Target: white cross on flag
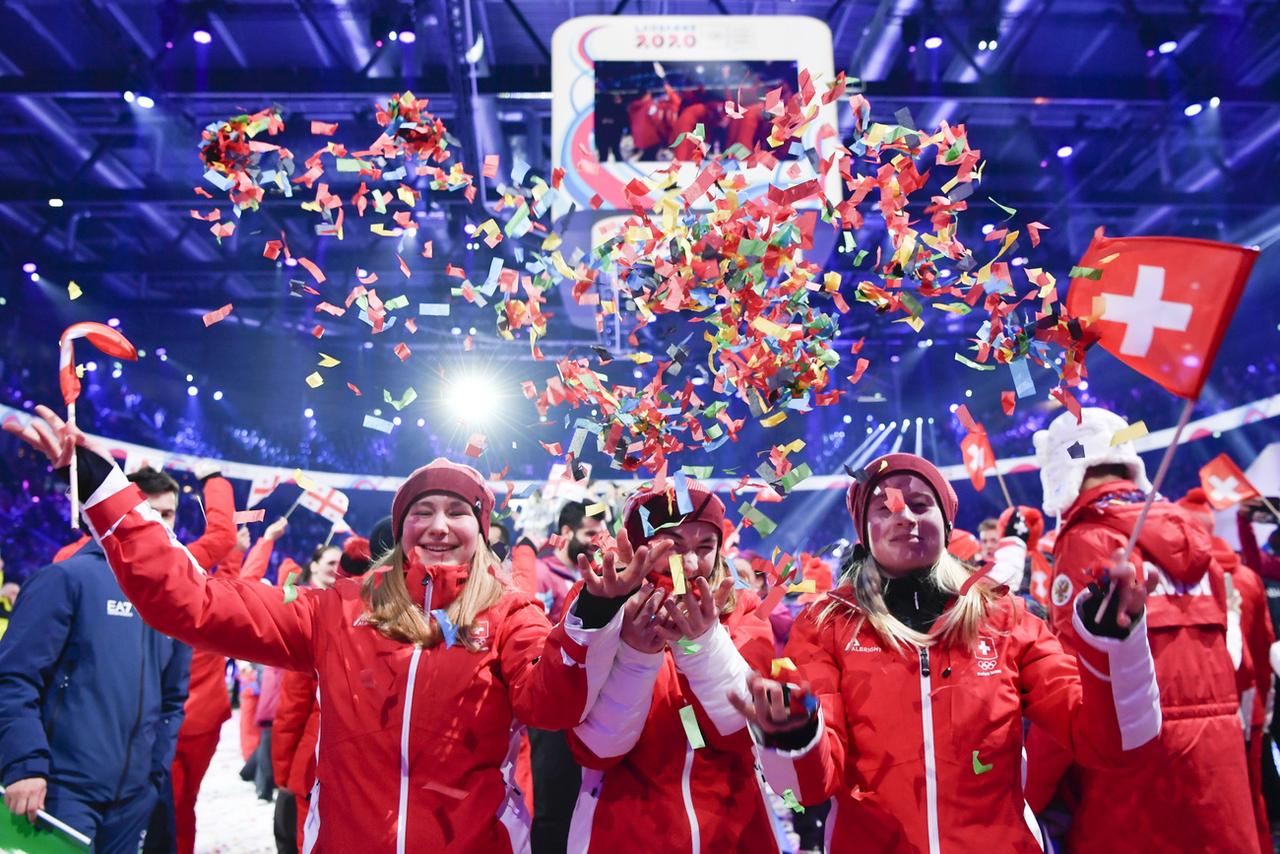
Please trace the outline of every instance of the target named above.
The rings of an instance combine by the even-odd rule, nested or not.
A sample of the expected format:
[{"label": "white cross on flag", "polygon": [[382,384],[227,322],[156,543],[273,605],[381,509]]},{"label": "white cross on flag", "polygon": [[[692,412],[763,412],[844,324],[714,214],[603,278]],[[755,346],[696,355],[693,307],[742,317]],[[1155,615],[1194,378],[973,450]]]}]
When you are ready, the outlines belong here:
[{"label": "white cross on flag", "polygon": [[1230,457],[1226,453],[1222,453],[1200,469],[1200,478],[1202,486],[1211,505],[1218,510],[1226,509],[1248,499],[1256,497],[1260,494]]},{"label": "white cross on flag", "polygon": [[346,495],[334,488],[322,486],[318,486],[316,490],[305,492],[299,500],[300,505],[312,511],[333,522],[337,522],[343,518],[348,508],[348,499]]},{"label": "white cross on flag", "polygon": [[976,491],[981,491],[985,488],[986,478],[986,471],[995,467],[996,461],[994,452],[986,432],[969,432],[961,442],[961,446],[965,467]]},{"label": "white cross on flag", "polygon": [[1067,311],[1084,322],[1086,339],[1094,340],[1126,364],[1182,398],[1197,399],[1237,305],[1258,251],[1240,246],[1195,239],[1166,237],[1106,238],[1100,227],[1074,274],[1067,298]]}]

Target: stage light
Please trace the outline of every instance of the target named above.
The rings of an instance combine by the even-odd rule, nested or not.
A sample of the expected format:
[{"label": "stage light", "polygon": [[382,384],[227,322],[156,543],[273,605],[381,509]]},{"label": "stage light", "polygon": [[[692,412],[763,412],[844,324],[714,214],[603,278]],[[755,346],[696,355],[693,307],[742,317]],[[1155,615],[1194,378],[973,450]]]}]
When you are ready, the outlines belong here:
[{"label": "stage light", "polygon": [[215,401],[221,401],[223,398],[223,392],[220,390],[215,390],[212,396]]},{"label": "stage light", "polygon": [[119,319],[115,317],[110,317],[107,322],[108,326],[113,328],[117,328],[121,325]]},{"label": "stage light", "polygon": [[959,409],[959,405],[954,403],[949,406],[949,412],[954,413]]},{"label": "stage light", "polygon": [[995,51],[998,47],[998,40],[992,39],[988,42],[987,49],[990,51]]},{"label": "stage light", "polygon": [[111,375],[113,379],[117,379],[121,378],[122,374],[122,369],[118,367],[113,370]]},{"label": "stage light", "polygon": [[935,423],[935,419],[933,417],[929,417],[927,420],[928,425],[932,425]]},{"label": "stage light", "polygon": [[983,225],[981,230],[983,235],[990,234],[995,228],[994,224],[988,223]]},{"label": "stage light", "polygon": [[851,424],[853,419],[851,415],[845,414],[842,419],[844,424]]},{"label": "stage light", "polygon": [[1026,256],[1018,256],[1013,258],[1010,263],[1014,266],[1020,267],[1026,264],[1028,260]]},{"label": "stage light", "polygon": [[985,40],[980,40],[978,43],[978,51],[986,51],[988,47],[988,42]]},{"label": "stage light", "polygon": [[453,335],[457,336],[462,334],[462,331],[460,327],[452,327],[451,332]]},{"label": "stage light", "polygon": [[643,379],[644,373],[642,369],[638,368],[633,369],[633,377],[638,380]]},{"label": "stage light", "polygon": [[1058,158],[1063,159],[1070,157],[1073,153],[1073,148],[1069,145],[1063,145],[1057,149],[1056,154]]},{"label": "stage light", "polygon": [[306,407],[303,413],[304,417],[309,419],[314,417],[314,410],[310,407]]},{"label": "stage light", "polygon": [[122,95],[123,99],[128,103],[133,103],[135,100],[135,94],[130,90],[125,90]]},{"label": "stage light", "polygon": [[1171,39],[1167,39],[1159,44],[1157,49],[1160,54],[1167,55],[1172,53],[1178,49],[1178,41]]},{"label": "stage light", "polygon": [[1087,391],[1089,387],[1089,384],[1087,380],[1079,382],[1078,388],[1083,391]]},{"label": "stage light", "polygon": [[938,274],[939,278],[949,278],[953,273],[949,268],[945,268],[940,270]]},{"label": "stage light", "polygon": [[701,386],[706,384],[706,377],[699,375],[694,377],[691,381],[693,385],[697,386]]},{"label": "stage light", "polygon": [[23,264],[22,269],[23,272],[28,274],[35,273],[37,269],[37,265],[33,262],[27,262]]},{"label": "stage light", "polygon": [[942,46],[943,40],[940,36],[934,35],[925,39],[924,43],[924,47],[930,50],[934,50]]},{"label": "stage light", "polygon": [[367,341],[362,344],[364,350],[365,349],[368,350],[373,348],[373,342]]},{"label": "stage light", "polygon": [[30,282],[37,283],[41,280],[39,274],[34,272],[30,274]]},{"label": "stage light", "polygon": [[90,361],[85,364],[85,370],[91,372],[96,371],[98,367],[96,361]]},{"label": "stage light", "polygon": [[472,64],[478,63],[484,53],[485,45],[483,33],[479,33],[473,45],[465,52],[464,57],[467,63]]},{"label": "stage light", "polygon": [[1209,99],[1209,104],[1210,108],[1217,109],[1220,105],[1221,101],[1218,96],[1214,96]]},{"label": "stage light", "polygon": [[287,256],[285,260],[286,266],[293,267],[297,266],[298,264],[297,260],[291,256]]},{"label": "stage light", "polygon": [[195,42],[206,45],[211,43],[212,39],[211,35],[206,29],[198,28],[192,32],[192,37]]},{"label": "stage light", "polygon": [[398,40],[398,33],[394,30],[389,31],[387,36],[390,41],[394,42]]},{"label": "stage light", "polygon": [[1184,115],[1189,118],[1194,117],[1202,112],[1204,106],[1200,103],[1196,102],[1188,105],[1184,108]]},{"label": "stage light", "polygon": [[64,201],[60,198],[55,197],[51,197],[48,201],[48,205],[53,208],[60,208],[64,206]]},{"label": "stage light", "polygon": [[398,416],[394,416],[392,421],[395,426],[400,426],[402,423],[402,419]]},{"label": "stage light", "polygon": [[972,389],[966,389],[965,392],[965,396],[966,398],[970,398],[974,395]]},{"label": "stage light", "polygon": [[468,335],[474,335],[477,333],[477,329],[474,327],[469,327]]},{"label": "stage light", "polygon": [[452,381],[445,384],[442,395],[442,401],[452,416],[462,423],[481,424],[487,421],[501,409],[501,398],[492,377],[476,374],[455,377]]},{"label": "stage light", "polygon": [[399,41],[404,44],[412,44],[416,42],[416,33],[412,30],[404,30],[399,33]]},{"label": "stage light", "polygon": [[154,108],[155,104],[154,99],[146,95],[141,94],[136,96],[135,103],[140,107],[147,110]]},{"label": "stage light", "polygon": [[195,385],[190,385],[187,389],[187,393],[190,397],[194,397],[198,395],[198,389]]},{"label": "stage light", "polygon": [[188,373],[185,378],[187,382],[191,383],[194,379],[194,375],[190,373]]},{"label": "stage light", "polygon": [[421,428],[425,427],[426,422],[424,418],[419,418],[417,421],[417,427]]}]

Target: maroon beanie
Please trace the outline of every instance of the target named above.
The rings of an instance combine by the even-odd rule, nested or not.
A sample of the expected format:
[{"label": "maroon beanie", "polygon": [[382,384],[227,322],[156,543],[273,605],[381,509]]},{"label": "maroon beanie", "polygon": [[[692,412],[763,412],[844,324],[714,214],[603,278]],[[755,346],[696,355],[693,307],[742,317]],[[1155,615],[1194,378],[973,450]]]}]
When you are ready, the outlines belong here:
[{"label": "maroon beanie", "polygon": [[415,470],[396,491],[392,506],[392,520],[394,540],[399,543],[406,515],[413,503],[427,493],[442,492],[456,495],[469,504],[477,516],[482,534],[487,544],[489,540],[490,519],[495,503],[495,498],[481,474],[470,466],[454,463],[443,458],[439,458]]},{"label": "maroon beanie", "polygon": [[948,533],[953,525],[958,508],[958,499],[953,488],[932,463],[917,455],[904,453],[892,453],[874,460],[863,469],[866,475],[865,479],[855,479],[847,494],[847,508],[853,520],[857,536],[863,544],[867,544],[866,527],[866,513],[868,505],[879,483],[888,477],[897,474],[912,474],[925,481],[932,489],[941,509]]},{"label": "maroon beanie", "polygon": [[686,481],[692,512],[683,515],[679,510],[674,486],[669,480],[665,491],[656,491],[649,485],[632,494],[627,500],[623,512],[624,527],[633,548],[637,548],[655,535],[646,536],[640,507],[647,509],[650,529],[655,529],[672,522],[696,521],[709,523],[715,527],[719,539],[723,543],[724,504],[708,487],[690,477]]}]

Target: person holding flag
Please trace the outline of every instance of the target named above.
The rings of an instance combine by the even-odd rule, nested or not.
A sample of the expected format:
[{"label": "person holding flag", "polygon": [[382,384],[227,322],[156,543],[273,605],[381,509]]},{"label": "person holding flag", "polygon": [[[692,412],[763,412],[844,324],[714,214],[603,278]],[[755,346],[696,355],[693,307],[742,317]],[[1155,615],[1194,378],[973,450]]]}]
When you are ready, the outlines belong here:
[{"label": "person holding flag", "polygon": [[[1044,491],[1043,513],[1059,517],[1050,590],[1049,624],[1066,649],[1084,657],[1090,647],[1072,621],[1077,601],[1129,541],[1145,508],[1150,507],[1132,555],[1132,565],[1146,573],[1149,587],[1147,624],[1165,718],[1153,758],[1139,767],[1119,771],[1091,767],[1035,725],[1028,737],[1027,800],[1033,811],[1042,812],[1074,762],[1076,766],[1066,781],[1078,799],[1067,841],[1068,851],[1125,851],[1178,850],[1256,851],[1258,843],[1250,799],[1235,671],[1227,645],[1227,606],[1223,569],[1214,561],[1209,537],[1187,511],[1162,499],[1146,504],[1153,487],[1131,440],[1115,444],[1114,437],[1129,426],[1121,417],[1100,408],[1085,407],[1079,417],[1066,411],[1033,437]],[[1115,831],[1121,822],[1128,829],[1121,835]]]}]

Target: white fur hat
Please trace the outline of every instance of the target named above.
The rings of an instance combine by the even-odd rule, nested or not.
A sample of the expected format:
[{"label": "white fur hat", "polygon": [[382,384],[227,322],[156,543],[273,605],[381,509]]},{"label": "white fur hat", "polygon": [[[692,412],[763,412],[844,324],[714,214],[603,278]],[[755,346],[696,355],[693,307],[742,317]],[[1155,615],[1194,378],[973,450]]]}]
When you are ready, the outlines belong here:
[{"label": "white fur hat", "polygon": [[[1145,466],[1131,441],[1112,446],[1112,436],[1129,425],[1119,416],[1102,408],[1088,407],[1082,409],[1082,419],[1078,424],[1075,415],[1066,411],[1053,420],[1047,429],[1036,432],[1033,438],[1043,491],[1043,513],[1060,517],[1077,501],[1087,468],[1099,465],[1120,464],[1128,467],[1130,479],[1142,490],[1149,491],[1151,487],[1146,475]],[[1084,453],[1077,449],[1075,458],[1069,449],[1078,443]]]}]

